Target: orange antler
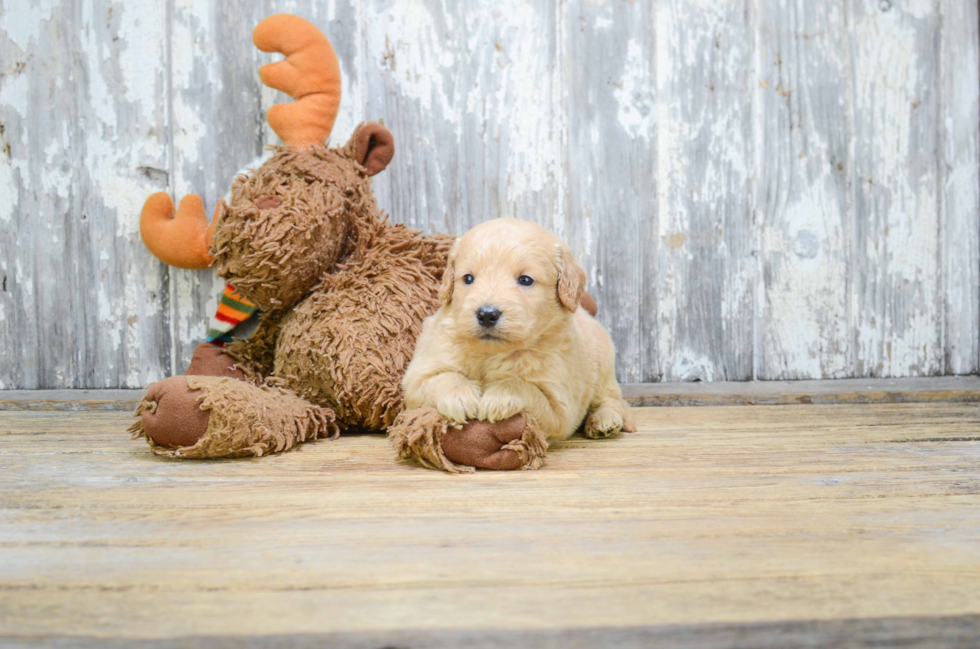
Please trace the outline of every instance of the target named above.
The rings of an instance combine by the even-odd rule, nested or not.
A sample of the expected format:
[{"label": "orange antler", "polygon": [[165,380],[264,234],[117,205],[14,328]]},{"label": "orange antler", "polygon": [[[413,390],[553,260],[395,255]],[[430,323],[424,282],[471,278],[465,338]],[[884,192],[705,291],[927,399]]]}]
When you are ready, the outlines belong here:
[{"label": "orange antler", "polygon": [[217,210],[211,226],[209,227],[203,201],[199,196],[193,194],[183,197],[174,217],[174,204],[168,193],[158,192],[150,196],[144,204],[140,221],[140,234],[146,246],[154,256],[169,265],[181,268],[196,269],[208,268],[213,260],[209,248],[209,244],[214,224],[217,220]]},{"label": "orange antler", "polygon": [[274,105],[267,113],[268,122],[285,144],[299,148],[326,144],[338,112],[341,94],[341,76],[339,62],[331,44],[323,33],[306,20],[290,14],[278,14],[266,18],[257,25],[253,33],[253,42],[263,52],[278,52],[287,56],[285,60],[260,67],[260,78],[265,85],[283,91],[295,99],[294,103]]}]

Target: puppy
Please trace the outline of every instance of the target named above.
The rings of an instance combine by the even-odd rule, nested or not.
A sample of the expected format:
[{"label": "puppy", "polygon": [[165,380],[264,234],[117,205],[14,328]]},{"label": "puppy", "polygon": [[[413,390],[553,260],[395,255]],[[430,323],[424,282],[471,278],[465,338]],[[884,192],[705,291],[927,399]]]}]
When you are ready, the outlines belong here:
[{"label": "puppy", "polygon": [[433,407],[451,422],[462,423],[468,420],[499,421],[523,412],[532,416],[549,443],[567,438],[584,423],[584,434],[594,439],[633,429],[614,371],[614,346],[606,330],[579,305],[587,277],[564,242],[536,224],[512,219],[498,219],[478,225],[457,241],[451,252],[441,288],[442,307],[425,321],[403,383],[405,408]]}]

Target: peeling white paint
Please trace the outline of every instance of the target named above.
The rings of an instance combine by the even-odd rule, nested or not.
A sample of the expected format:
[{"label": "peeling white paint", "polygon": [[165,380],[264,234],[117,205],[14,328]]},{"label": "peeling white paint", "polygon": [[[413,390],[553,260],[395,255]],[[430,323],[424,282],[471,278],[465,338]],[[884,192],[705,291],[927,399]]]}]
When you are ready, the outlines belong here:
[{"label": "peeling white paint", "polygon": [[[19,200],[18,184],[15,184],[13,162],[8,156],[4,155],[0,151],[0,223],[9,224],[18,208]],[[0,148],[4,143],[0,138]]]},{"label": "peeling white paint", "polygon": [[[438,107],[439,115],[443,120],[459,121],[451,101],[452,95],[445,86],[446,72],[450,72],[456,64],[456,56],[452,38],[454,27],[452,13],[441,11],[437,14],[421,3],[413,2],[388,3],[371,20],[382,27],[368,30],[367,50],[377,66],[371,70],[371,74],[389,74],[403,96],[419,101],[423,111],[429,112]],[[440,25],[437,16],[445,22]]]},{"label": "peeling white paint", "polygon": [[339,112],[329,139],[329,147],[340,147],[347,143],[357,125],[364,121],[373,120],[384,116],[366,116],[363,109],[364,99],[357,77],[349,72],[352,62],[341,61],[342,100]]},{"label": "peeling white paint", "polygon": [[[856,5],[854,22],[855,52],[855,132],[860,153],[856,157],[856,205],[865,210],[870,236],[859,243],[868,262],[867,275],[877,277],[878,289],[852,296],[858,361],[864,364],[864,371],[879,376],[902,376],[932,374],[943,370],[941,282],[936,268],[940,253],[937,170],[934,161],[938,133],[932,129],[939,118],[930,99],[933,82],[929,60],[922,57],[939,21],[929,2],[905,2],[883,13],[871,0]],[[924,122],[929,130],[919,130]]]},{"label": "peeling white paint", "polygon": [[5,3],[3,13],[0,17],[0,28],[3,32],[16,46],[25,51],[37,40],[40,25],[52,19],[54,9],[61,4],[58,0],[20,0],[16,2]]},{"label": "peeling white paint", "polygon": [[715,360],[689,349],[677,349],[672,355],[670,371],[671,381],[703,381],[707,382],[716,380],[715,370],[716,364]]},{"label": "peeling white paint", "polygon": [[530,5],[518,1],[515,6],[500,8],[501,30],[507,37],[502,44],[503,50],[494,56],[499,60],[499,80],[495,85],[498,108],[507,107],[509,119],[501,125],[506,129],[508,144],[506,169],[510,178],[507,188],[508,201],[513,205],[523,200],[528,192],[539,193],[561,176],[558,142],[559,136],[555,129],[554,113],[549,109],[554,106],[552,80],[542,75],[540,59],[541,35],[550,31],[550,16],[542,16]]},{"label": "peeling white paint", "polygon": [[[24,298],[31,300],[34,296],[34,286],[31,275],[24,267],[21,258],[15,260],[15,272],[18,283],[21,288]],[[30,303],[26,303],[22,306],[28,307]]]},{"label": "peeling white paint", "polygon": [[[843,245],[843,234],[835,222],[840,219],[840,206],[835,197],[830,179],[812,184],[802,194],[780,208],[780,227],[768,227],[763,230],[763,257],[771,262],[770,281],[765,287],[765,308],[770,315],[767,320],[763,343],[769,349],[778,350],[779,365],[791,368],[797,376],[837,378],[848,374],[850,367],[848,324],[846,318],[835,317],[843,287],[847,284],[847,267],[842,258],[846,252]],[[801,251],[797,243],[802,232],[819,242],[814,255],[809,248]]]},{"label": "peeling white paint", "polygon": [[[330,143],[342,146],[360,120],[383,118],[397,135],[397,160],[376,182],[381,203],[398,220],[441,231],[503,214],[536,220],[568,239],[589,272],[589,285],[621,351],[624,376],[675,380],[744,378],[753,361],[763,379],[976,371],[978,364],[980,169],[978,137],[977,7],[953,0],[829,3],[756,0],[749,10],[708,0],[649,4],[504,0],[495,4],[425,0],[348,2],[291,0],[281,10],[296,11],[328,30],[341,56],[344,97]],[[0,269],[12,279],[0,316],[2,360],[44,367],[25,379],[53,387],[91,381],[91,387],[138,385],[182,369],[216,305],[221,284],[211,272],[169,271],[170,295],[159,295],[167,274],[138,240],[138,213],[147,194],[167,187],[176,196],[203,193],[210,209],[236,168],[254,165],[259,142],[278,142],[260,115],[284,97],[255,83],[259,59],[251,44],[222,41],[228,7],[211,1],[175,0],[170,17],[162,3],[82,2],[78,17],[55,0],[10,1],[0,16],[0,114],[12,155],[0,157],[0,237],[28,213],[32,226],[1,241]],[[57,301],[82,318],[81,299],[91,300],[92,335],[83,334],[73,358],[34,356],[54,331],[31,315]],[[33,277],[38,243],[83,256],[69,263],[93,276],[84,296],[58,292],[51,277]],[[70,91],[78,98],[51,120],[35,120],[38,99]],[[75,59],[58,62],[54,34],[68,35]],[[157,353],[169,325],[174,368],[164,368]],[[0,387],[12,387],[11,376],[0,370]],[[97,357],[95,369],[78,365]]]},{"label": "peeling white paint", "polygon": [[137,5],[119,3],[113,5],[115,11],[121,12],[120,32],[131,36],[125,39],[126,47],[118,59],[125,91],[124,97],[126,101],[137,106],[141,112],[150,113],[154,105],[162,103],[166,98],[158,93],[163,88],[156,82],[162,71],[162,66],[166,61],[165,40],[158,38],[145,38],[146,27],[163,17],[160,11],[156,16]]},{"label": "peeling white paint", "polygon": [[120,316],[116,309],[120,301],[116,296],[108,294],[104,286],[99,288],[97,296],[99,322],[102,330],[101,333],[103,337],[109,341],[113,351],[118,351],[121,345],[122,335],[120,324]]},{"label": "peeling white paint", "polygon": [[622,74],[615,87],[614,94],[619,106],[618,121],[626,132],[649,141],[653,134],[654,102],[652,90],[653,84],[649,73],[650,67],[648,59],[644,56],[640,44],[632,38],[627,45],[627,54]]},{"label": "peeling white paint", "polygon": [[[190,102],[189,98],[201,92],[199,86],[190,87],[191,81],[205,81],[205,91],[213,98],[220,80],[213,65],[213,39],[218,37],[211,25],[212,10],[207,4],[190,0],[176,0],[174,8],[174,20],[172,26],[172,45],[171,50],[172,64],[173,94],[171,98],[173,146],[177,164],[185,170],[194,170],[200,163],[200,153],[203,148],[214,146],[212,132],[200,111],[201,107]],[[177,200],[187,194],[203,192],[205,188],[185,185],[186,173],[177,173],[171,181]]]},{"label": "peeling white paint", "polygon": [[[676,3],[656,11],[656,121],[658,214],[657,347],[665,380],[743,380],[751,377],[752,326],[755,261],[751,255],[753,239],[749,207],[750,178],[748,133],[750,116],[748,92],[741,90],[746,66],[752,61],[747,16],[735,8],[708,7],[706,3]],[[626,59],[645,69],[638,47],[631,42]],[[716,55],[719,38],[733,42],[723,58]],[[620,120],[625,130],[632,125],[620,106]]]},{"label": "peeling white paint", "polygon": [[[5,131],[0,137],[0,221],[6,224],[12,220],[20,201],[18,185],[29,187],[29,180],[21,168],[16,181],[14,175],[18,161],[6,153],[9,147],[25,147],[24,139],[13,140],[11,133]],[[28,77],[25,73],[0,75],[0,108],[21,116],[27,108]],[[0,32],[5,34],[10,30],[6,27],[8,18],[13,16],[0,16]],[[19,32],[27,32],[20,28]],[[19,163],[24,164],[23,159]]]},{"label": "peeling white paint", "polygon": [[959,61],[976,61],[980,56],[977,34],[974,27],[980,20],[977,3],[942,0],[944,36],[941,40],[941,58],[944,66],[937,72],[942,80],[943,164],[948,174],[941,190],[941,217],[944,227],[944,255],[942,271],[945,287],[946,314],[945,323],[947,373],[970,374],[980,369],[980,323],[975,318],[962,315],[980,313],[980,297],[976,288],[980,283],[980,265],[974,262],[980,255],[980,243],[974,235],[980,228],[980,163],[975,152],[980,151],[980,122],[975,118],[980,112],[980,75],[971,75],[968,66],[962,75]]}]

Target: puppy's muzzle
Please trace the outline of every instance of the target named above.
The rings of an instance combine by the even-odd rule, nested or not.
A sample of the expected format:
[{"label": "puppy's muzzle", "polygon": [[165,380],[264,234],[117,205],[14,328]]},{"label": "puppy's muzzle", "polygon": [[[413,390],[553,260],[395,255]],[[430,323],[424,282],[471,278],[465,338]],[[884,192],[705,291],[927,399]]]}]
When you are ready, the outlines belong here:
[{"label": "puppy's muzzle", "polygon": [[482,328],[487,329],[493,328],[498,322],[501,315],[501,311],[495,307],[487,305],[482,305],[477,309],[475,314],[477,321]]}]

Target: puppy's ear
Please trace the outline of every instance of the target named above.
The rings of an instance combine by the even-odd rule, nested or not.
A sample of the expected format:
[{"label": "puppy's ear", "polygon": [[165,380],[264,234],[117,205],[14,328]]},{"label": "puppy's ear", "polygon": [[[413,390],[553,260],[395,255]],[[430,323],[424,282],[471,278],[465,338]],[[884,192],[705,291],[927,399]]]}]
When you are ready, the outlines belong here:
[{"label": "puppy's ear", "polygon": [[580,305],[586,281],[586,276],[585,272],[573,257],[566,245],[556,244],[556,250],[559,273],[557,284],[557,292],[558,298],[562,305],[571,312],[575,312]]},{"label": "puppy's ear", "polygon": [[459,243],[458,237],[453,244],[449,254],[446,267],[443,273],[438,296],[442,304],[449,304],[453,296],[455,281],[455,264]]}]

